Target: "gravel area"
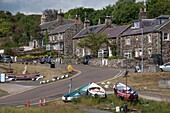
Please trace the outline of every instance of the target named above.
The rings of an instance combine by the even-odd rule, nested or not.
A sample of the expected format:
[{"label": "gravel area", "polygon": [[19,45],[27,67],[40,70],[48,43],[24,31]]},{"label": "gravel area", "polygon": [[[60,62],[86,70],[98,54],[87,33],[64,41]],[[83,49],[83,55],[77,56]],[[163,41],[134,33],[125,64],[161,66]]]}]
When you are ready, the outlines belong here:
[{"label": "gravel area", "polygon": [[1,89],[8,92],[9,94],[13,94],[16,93],[30,89],[34,87],[35,86],[29,86],[14,84],[6,83],[4,84],[0,84],[0,89]]}]

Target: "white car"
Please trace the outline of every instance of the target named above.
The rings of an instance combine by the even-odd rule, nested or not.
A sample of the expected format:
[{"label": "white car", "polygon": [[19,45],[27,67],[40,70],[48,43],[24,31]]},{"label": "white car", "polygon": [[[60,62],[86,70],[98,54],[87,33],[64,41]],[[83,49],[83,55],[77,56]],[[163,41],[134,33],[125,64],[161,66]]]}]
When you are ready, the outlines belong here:
[{"label": "white car", "polygon": [[159,69],[162,71],[170,71],[170,62],[166,63],[162,65],[159,66]]}]

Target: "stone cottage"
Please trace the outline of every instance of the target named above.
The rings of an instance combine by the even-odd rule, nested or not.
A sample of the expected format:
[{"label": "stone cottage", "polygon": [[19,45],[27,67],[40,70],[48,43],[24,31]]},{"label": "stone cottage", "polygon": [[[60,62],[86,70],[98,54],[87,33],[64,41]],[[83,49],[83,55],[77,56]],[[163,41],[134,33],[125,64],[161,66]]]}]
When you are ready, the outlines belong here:
[{"label": "stone cottage", "polygon": [[[121,35],[120,42],[120,52],[119,56],[126,57],[130,59],[135,58],[142,58],[146,61],[151,57],[154,55],[160,55],[164,62],[169,61],[170,59],[170,54],[169,56],[170,48],[170,35],[169,37],[170,29],[170,15],[162,15],[158,17],[151,19],[142,19],[133,21],[132,24],[131,28],[129,29]],[[159,63],[163,64],[161,62],[161,61]]]},{"label": "stone cottage", "polygon": [[100,24],[100,18],[99,21],[98,25],[90,26],[88,25],[90,25],[90,21],[85,18],[84,24],[84,28],[76,35],[73,37],[73,54],[80,56],[89,55],[91,54],[91,51],[90,50],[86,48],[82,48],[78,47],[78,42],[79,44],[80,40],[93,33],[95,34],[99,34],[103,32],[107,28],[112,26],[111,22],[111,18],[112,17],[108,16],[105,18],[105,22],[104,24]]},{"label": "stone cottage", "polygon": [[[73,42],[72,40],[75,35],[83,28],[83,24],[80,19],[81,18],[77,16],[75,19],[76,20],[72,20],[73,22],[69,21],[71,22],[66,21],[65,24],[60,25],[53,30],[50,30],[49,35],[49,41],[46,45],[46,50],[54,50],[60,52],[60,54],[68,55],[72,55],[73,53]],[[67,22],[69,23],[66,23]]]}]

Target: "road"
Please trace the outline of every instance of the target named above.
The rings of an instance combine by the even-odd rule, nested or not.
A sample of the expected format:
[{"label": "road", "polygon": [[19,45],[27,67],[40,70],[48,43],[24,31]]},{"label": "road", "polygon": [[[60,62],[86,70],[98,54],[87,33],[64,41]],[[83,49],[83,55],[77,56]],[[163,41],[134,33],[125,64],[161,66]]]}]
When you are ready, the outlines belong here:
[{"label": "road", "polygon": [[[46,97],[46,100],[49,101],[60,97],[67,93],[68,93],[68,87],[70,83],[71,80],[70,79],[66,79],[66,80],[54,82],[51,84],[47,84],[39,86],[30,90],[13,95],[9,95],[5,97],[0,98],[0,106],[15,106],[24,105],[26,104],[29,99],[31,103],[38,103],[40,99]],[[78,70],[82,72],[77,76],[73,78],[72,79],[72,89],[78,88],[79,87],[85,84],[93,82],[98,82],[112,78],[121,71],[117,70],[115,70],[110,68],[94,67],[83,65],[73,65],[74,70]],[[59,65],[62,66],[64,65]]]}]

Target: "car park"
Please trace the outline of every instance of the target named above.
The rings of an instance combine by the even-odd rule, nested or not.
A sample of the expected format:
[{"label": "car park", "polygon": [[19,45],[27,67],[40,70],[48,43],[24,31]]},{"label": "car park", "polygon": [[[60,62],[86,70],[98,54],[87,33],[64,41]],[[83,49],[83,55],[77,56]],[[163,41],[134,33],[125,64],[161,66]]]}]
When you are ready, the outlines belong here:
[{"label": "car park", "polygon": [[159,66],[159,69],[162,71],[170,71],[170,62],[168,62],[164,64]]}]

